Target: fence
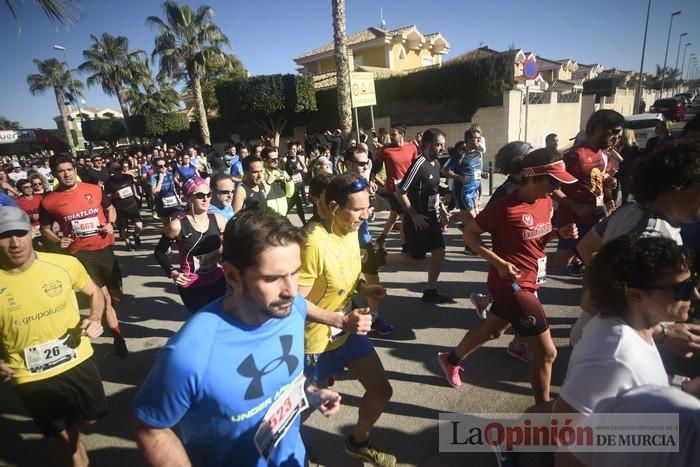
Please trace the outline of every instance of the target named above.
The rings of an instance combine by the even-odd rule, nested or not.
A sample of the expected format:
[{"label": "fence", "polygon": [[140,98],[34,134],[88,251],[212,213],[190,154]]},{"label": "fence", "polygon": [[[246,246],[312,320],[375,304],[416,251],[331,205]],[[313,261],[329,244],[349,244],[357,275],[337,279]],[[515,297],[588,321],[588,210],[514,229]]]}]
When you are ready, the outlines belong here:
[{"label": "fence", "polygon": [[[529,104],[533,105],[542,104],[551,104],[551,93],[529,93]],[[523,104],[525,104],[525,98],[523,98]]]},{"label": "fence", "polygon": [[576,103],[580,102],[581,97],[581,93],[573,92],[574,93],[558,94],[557,95],[557,103]]}]

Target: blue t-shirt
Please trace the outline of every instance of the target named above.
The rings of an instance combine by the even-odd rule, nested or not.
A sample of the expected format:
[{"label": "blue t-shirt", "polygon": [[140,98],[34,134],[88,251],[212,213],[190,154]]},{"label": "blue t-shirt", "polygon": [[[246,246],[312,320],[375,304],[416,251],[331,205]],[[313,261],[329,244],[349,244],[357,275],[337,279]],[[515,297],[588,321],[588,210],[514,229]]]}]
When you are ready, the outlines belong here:
[{"label": "blue t-shirt", "polygon": [[358,234],[359,238],[360,246],[363,247],[369,244],[372,240],[371,233],[370,233],[368,220],[364,220],[358,230]]},{"label": "blue t-shirt", "polygon": [[5,206],[18,207],[18,206],[14,200],[4,193],[0,191],[0,206]]},{"label": "blue t-shirt", "polygon": [[483,158],[481,152],[477,151],[473,151],[468,153],[461,152],[449,159],[445,166],[445,168],[450,170],[456,174],[468,177],[467,183],[455,180],[455,192],[462,196],[471,198],[475,197],[481,186],[481,178],[483,166]]},{"label": "blue t-shirt", "polygon": [[241,160],[240,156],[236,155],[231,157],[233,158],[230,160],[231,169],[230,167],[230,177],[243,177],[243,169]]},{"label": "blue t-shirt", "polygon": [[194,166],[193,165],[189,165],[187,166],[179,166],[178,165],[177,170],[181,178],[183,183],[185,182],[191,178],[196,175],[196,170]]},{"label": "blue t-shirt", "polygon": [[220,208],[212,203],[209,207],[208,210],[210,212],[217,213],[223,216],[227,221],[229,220],[234,216],[234,212],[231,205],[225,206],[222,208]]},{"label": "blue t-shirt", "polygon": [[[174,177],[169,173],[165,173],[159,194],[159,198],[176,194]],[[158,180],[158,174],[153,174],[150,179],[150,183],[151,187],[157,186]]]},{"label": "blue t-shirt", "polygon": [[307,312],[306,301],[299,294],[295,299],[289,316],[282,319],[272,318],[260,326],[249,326],[234,319],[222,309],[222,298],[215,300],[190,318],[160,351],[154,365],[135,398],[135,413],[141,421],[154,428],[170,428],[179,424],[180,435],[194,466],[231,466],[248,467],[281,466],[300,467],[304,465],[305,451],[299,432],[300,420],[299,416],[271,454],[268,465],[259,454],[254,443],[254,436],[268,408],[274,401],[282,387],[302,377],[304,365],[304,324]]}]

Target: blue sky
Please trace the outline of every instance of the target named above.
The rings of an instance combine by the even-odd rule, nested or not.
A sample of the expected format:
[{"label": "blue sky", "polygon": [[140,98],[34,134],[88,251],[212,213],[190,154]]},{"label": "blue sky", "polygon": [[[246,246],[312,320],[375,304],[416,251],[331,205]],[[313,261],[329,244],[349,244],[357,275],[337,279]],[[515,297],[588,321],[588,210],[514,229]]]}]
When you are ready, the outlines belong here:
[{"label": "blue sky", "polygon": [[[455,0],[346,0],[348,34],[379,24],[381,6],[389,29],[415,23],[423,33],[439,31],[451,43],[449,58],[484,44],[501,51],[511,44],[550,59],[573,58],[583,63],[600,63],[608,67],[639,70],[647,0],[541,0],[534,2],[507,0],[475,1]],[[62,53],[52,50],[52,44],[60,44],[68,48],[68,60],[74,69],[82,60],[82,50],[90,45],[89,35],[105,32],[129,37],[131,48],[141,48],[151,54],[154,32],[144,25],[148,15],[161,15],[160,0],[82,0],[82,14],[79,22],[69,30],[52,25],[30,0],[24,0],[19,9],[19,26],[0,1],[0,42],[3,52],[1,78],[0,115],[18,121],[26,128],[36,127],[55,128],[52,117],[58,114],[53,93],[31,97],[26,84],[26,76],[36,71],[31,59],[63,58]],[[232,49],[252,74],[291,73],[296,69],[292,58],[332,40],[331,0],[258,0],[212,0],[207,3],[216,11],[214,19],[231,41]],[[663,63],[670,13],[677,10],[684,12],[674,20],[668,61],[672,66],[675,62],[679,33],[688,32],[684,42],[691,42],[688,52],[700,56],[700,3],[696,0],[653,0],[644,71],[654,70],[654,65]],[[86,90],[85,99],[90,106],[118,108],[116,98],[105,96],[99,87]]]}]

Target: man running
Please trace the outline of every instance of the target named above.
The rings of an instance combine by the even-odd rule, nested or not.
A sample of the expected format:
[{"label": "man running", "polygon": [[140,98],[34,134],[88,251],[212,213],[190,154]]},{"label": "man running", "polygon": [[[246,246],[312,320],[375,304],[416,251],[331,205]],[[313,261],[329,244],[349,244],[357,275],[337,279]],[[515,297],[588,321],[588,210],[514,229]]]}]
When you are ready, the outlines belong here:
[{"label": "man running", "polygon": [[15,201],[18,207],[19,207],[28,214],[32,225],[32,237],[35,248],[39,246],[38,242],[41,236],[39,217],[39,208],[43,195],[34,193],[32,182],[26,179],[22,179],[17,182],[16,186],[21,194]]},{"label": "man running", "polygon": [[233,209],[235,213],[247,208],[260,207],[266,206],[266,202],[265,189],[262,183],[262,178],[264,170],[262,158],[252,155],[243,160],[244,176],[241,184],[236,187],[233,200]]},{"label": "man running", "polygon": [[212,187],[213,195],[209,208],[208,207],[209,212],[219,213],[227,222],[233,217],[234,213],[232,206],[233,197],[235,190],[234,183],[230,175],[219,173],[215,173],[210,180],[210,186]]},{"label": "man running", "polygon": [[437,293],[437,283],[445,255],[445,247],[442,226],[447,224],[448,214],[439,196],[440,166],[438,156],[444,151],[445,137],[441,130],[433,128],[424,132],[422,138],[423,152],[410,166],[398,187],[396,194],[406,215],[404,215],[405,252],[415,261],[423,260],[429,251],[431,255],[428,271],[427,285],[422,297],[423,302],[437,304],[450,304],[456,302],[452,298]]},{"label": "man running", "polygon": [[100,186],[100,188],[104,188],[104,185],[110,177],[110,173],[104,166],[104,159],[101,155],[96,155],[91,158],[92,163],[92,167],[85,168],[84,179],[80,178],[83,182]]},{"label": "man running", "polygon": [[116,211],[116,221],[120,237],[125,243],[127,250],[134,250],[129,237],[129,224],[131,223],[134,229],[133,238],[134,244],[137,249],[141,246],[140,234],[143,227],[140,211],[141,200],[137,194],[136,183],[132,175],[126,174],[122,171],[121,165],[117,162],[112,162],[109,168],[111,175],[104,186],[104,193],[106,197],[114,207]]},{"label": "man running", "polygon": [[[101,321],[105,303],[102,293],[89,277],[84,267],[74,257],[33,251],[31,225],[28,216],[18,208],[0,206],[0,282],[2,286],[0,305],[0,382],[10,378],[19,397],[40,430],[50,443],[52,461],[56,465],[88,466],[89,461],[85,447],[79,440],[79,423],[92,424],[106,412],[107,404],[98,369],[92,357],[93,350],[89,339],[99,337],[103,331]],[[81,318],[74,290],[79,290],[90,298],[90,313],[86,319]]]},{"label": "man running", "polygon": [[[58,184],[57,189],[42,200],[39,213],[42,233],[45,238],[78,258],[90,275],[93,281],[101,288],[105,298],[105,320],[113,336],[115,352],[118,357],[125,359],[128,355],[128,350],[120,329],[113,303],[122,297],[122,281],[121,272],[112,248],[114,242],[113,225],[115,211],[98,186],[77,181],[73,159],[67,156],[56,156],[51,161],[51,167]],[[57,236],[52,229],[53,222],[58,222],[62,236]]]},{"label": "man running", "polygon": [[[228,224],[225,232],[223,257],[226,280],[233,290],[232,294],[213,301],[190,319],[159,353],[156,362],[137,395],[134,404],[137,442],[150,466],[232,466],[305,465],[305,450],[299,434],[299,415],[309,404],[328,416],[338,411],[341,396],[327,389],[319,390],[305,382],[303,372],[304,324],[307,314],[307,304],[298,292],[297,280],[301,264],[300,253],[304,240],[302,232],[280,216],[267,210],[246,212]],[[178,424],[180,437],[172,430]]]},{"label": "man running", "polygon": [[288,198],[292,197],[294,193],[294,184],[288,174],[280,168],[278,148],[269,145],[262,150],[261,157],[264,163],[264,170],[262,178],[262,182],[265,189],[265,194],[268,206],[276,212],[282,215],[286,216],[288,209]]}]

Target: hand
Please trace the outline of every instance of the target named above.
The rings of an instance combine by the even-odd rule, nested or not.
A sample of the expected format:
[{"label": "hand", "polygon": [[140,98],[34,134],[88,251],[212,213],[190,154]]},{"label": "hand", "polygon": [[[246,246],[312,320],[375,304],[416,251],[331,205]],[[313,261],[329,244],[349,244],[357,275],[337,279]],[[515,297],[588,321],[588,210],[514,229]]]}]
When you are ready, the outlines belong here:
[{"label": "hand", "polygon": [[276,177],[275,173],[271,173],[268,177],[266,182],[269,186],[277,180],[277,175]]},{"label": "hand", "polygon": [[319,389],[314,386],[310,385],[307,388],[307,399],[311,407],[317,409],[326,417],[330,417],[339,411],[340,407],[341,396],[336,392],[329,389]]},{"label": "hand", "polygon": [[681,389],[685,392],[696,397],[700,397],[700,377],[695,377],[683,382],[681,385]]},{"label": "hand", "polygon": [[588,217],[593,215],[595,210],[594,206],[578,203],[577,203],[575,209],[574,207],[574,211],[578,217]]},{"label": "hand", "polygon": [[369,308],[353,309],[351,312],[343,317],[342,329],[348,333],[360,335],[365,335],[371,330],[372,318],[369,311]]},{"label": "hand", "polygon": [[113,225],[109,222],[108,221],[105,225],[101,226],[99,230],[102,234],[107,235],[111,234],[114,232]]},{"label": "hand", "polygon": [[188,284],[190,280],[189,278],[189,274],[184,273],[177,271],[172,271],[171,273],[171,277],[174,281],[176,285],[183,287]]},{"label": "hand", "polygon": [[67,249],[70,245],[74,241],[72,237],[64,236],[65,237],[61,237],[59,245],[61,249]]},{"label": "hand", "polygon": [[383,285],[377,284],[365,284],[362,288],[361,294],[369,299],[378,301],[383,300],[386,296],[386,290]]},{"label": "hand", "polygon": [[4,382],[9,381],[14,372],[13,368],[8,367],[10,366],[2,360],[0,360],[0,382]]},{"label": "hand", "polygon": [[[104,330],[102,325],[100,322],[87,319],[83,319],[80,327],[83,330],[82,335],[86,335],[91,338],[96,338],[102,335]],[[100,293],[99,291],[95,293]]]},{"label": "hand", "polygon": [[415,229],[421,231],[426,230],[429,226],[428,222],[427,221],[428,218],[426,216],[416,213],[417,214],[411,216]]},{"label": "hand", "polygon": [[163,180],[164,179],[164,175],[166,174],[162,173],[158,173],[158,178],[159,182]]},{"label": "hand", "polygon": [[686,358],[692,357],[694,352],[700,350],[700,324],[680,323],[676,323],[666,327],[666,336],[662,344],[667,347],[677,354]]},{"label": "hand", "polygon": [[577,239],[579,235],[577,226],[574,222],[569,224],[565,225],[559,229],[559,236],[564,239]]},{"label": "hand", "polygon": [[513,281],[520,277],[520,270],[516,266],[508,262],[504,262],[497,267],[498,275],[503,279]]},{"label": "hand", "polygon": [[370,193],[372,194],[376,192],[378,187],[376,182],[374,181],[370,181],[369,184]]}]

